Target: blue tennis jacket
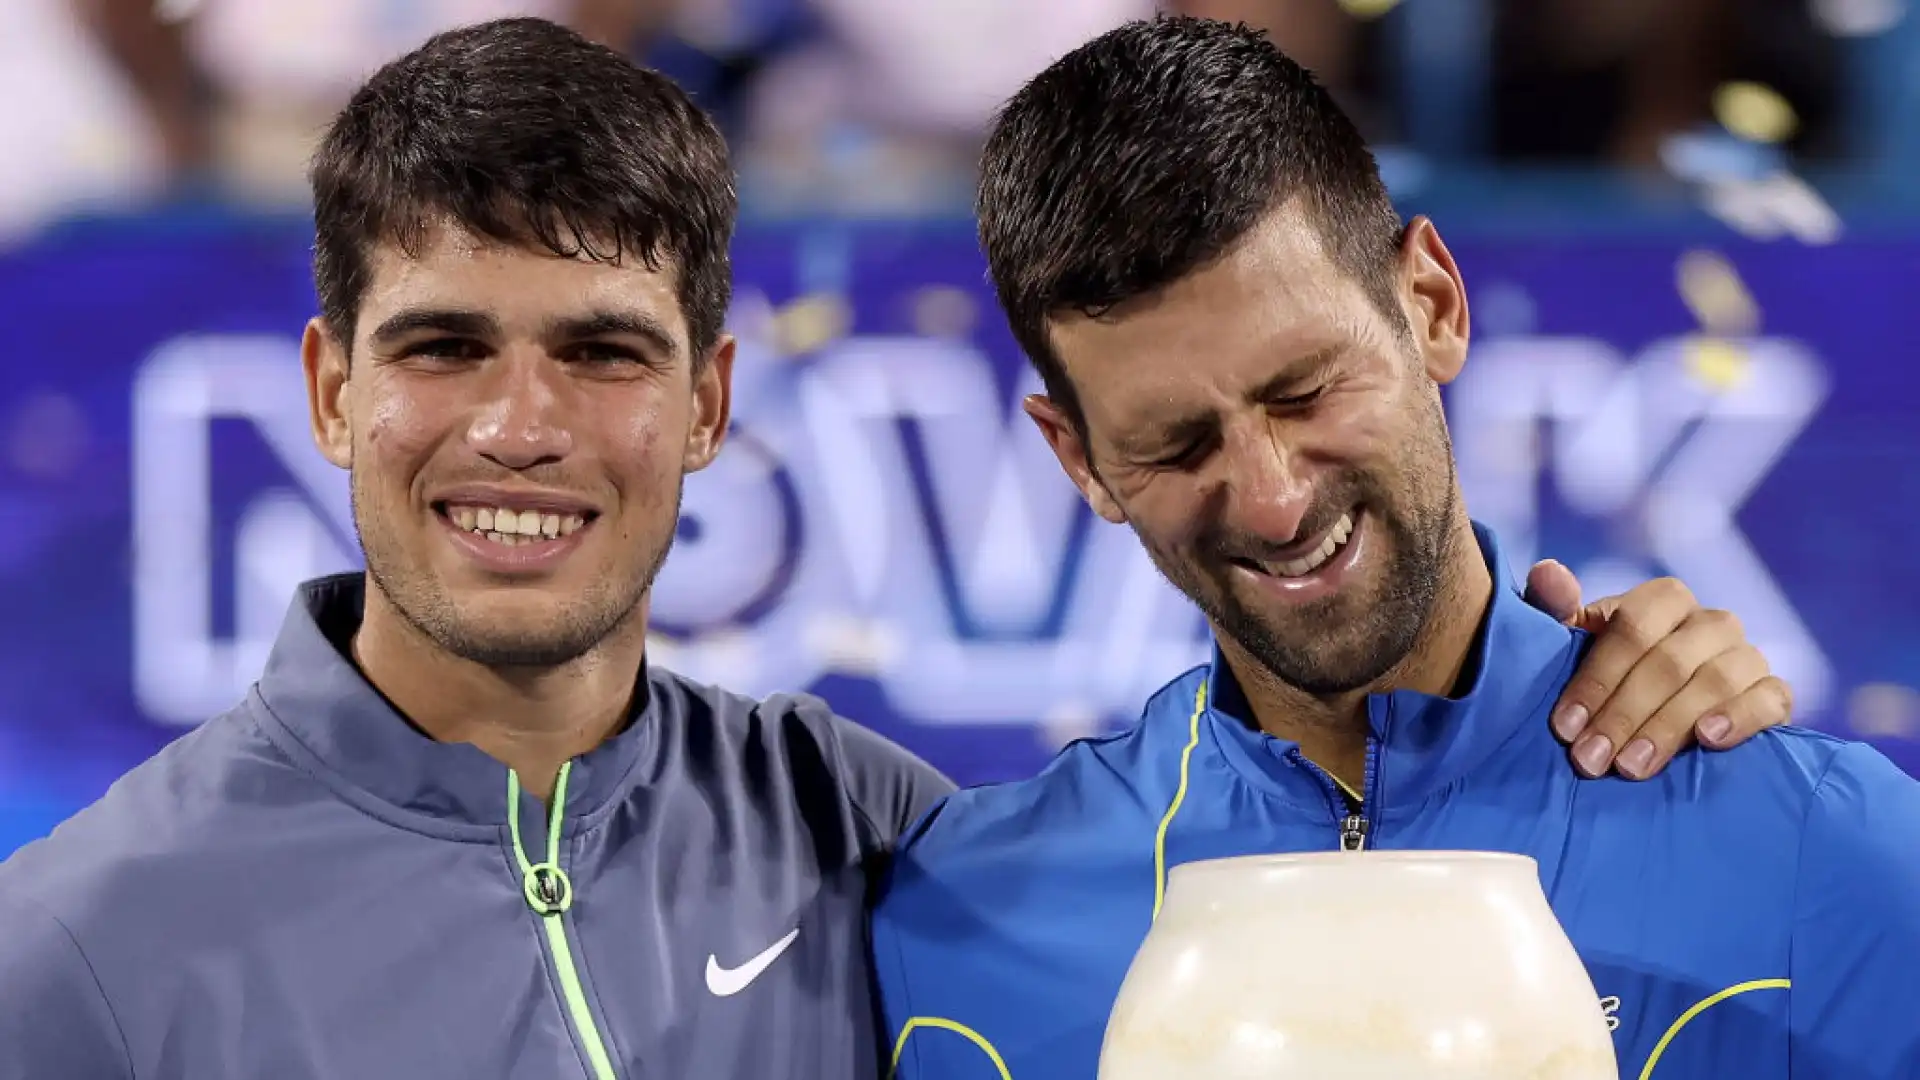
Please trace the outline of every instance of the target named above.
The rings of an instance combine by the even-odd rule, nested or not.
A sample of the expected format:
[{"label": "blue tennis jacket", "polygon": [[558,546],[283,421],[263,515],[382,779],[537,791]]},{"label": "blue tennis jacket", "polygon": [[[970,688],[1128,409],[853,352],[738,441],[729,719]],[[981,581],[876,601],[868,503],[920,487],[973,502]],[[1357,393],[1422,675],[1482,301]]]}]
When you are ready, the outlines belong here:
[{"label": "blue tennis jacket", "polygon": [[[1109,1011],[1160,902],[1169,866],[1218,857],[1355,847],[1505,851],[1537,859],[1545,892],[1594,981],[1626,1080],[1913,1080],[1920,1077],[1920,786],[1873,749],[1805,730],[1774,729],[1727,753],[1686,753],[1650,782],[1578,779],[1546,720],[1588,640],[1528,606],[1511,587],[1496,587],[1467,693],[1451,699],[1397,691],[1369,699],[1370,757],[1360,811],[1293,744],[1258,732],[1220,656],[1157,692],[1134,730],[1069,746],[1037,779],[953,794],[908,832],[872,921],[876,969],[896,1073],[906,1080],[1092,1080]],[[1480,533],[1490,566],[1502,566],[1490,534]]]}]

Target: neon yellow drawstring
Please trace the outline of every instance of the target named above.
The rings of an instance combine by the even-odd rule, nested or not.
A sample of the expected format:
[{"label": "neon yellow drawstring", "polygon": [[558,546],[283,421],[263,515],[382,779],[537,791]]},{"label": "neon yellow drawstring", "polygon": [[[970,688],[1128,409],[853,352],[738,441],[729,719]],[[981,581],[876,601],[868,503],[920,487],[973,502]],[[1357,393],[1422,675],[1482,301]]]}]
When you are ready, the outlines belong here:
[{"label": "neon yellow drawstring", "polygon": [[516,774],[509,770],[508,788],[509,824],[515,856],[523,874],[523,894],[530,907],[540,918],[568,1014],[591,1064],[594,1080],[618,1080],[605,1042],[598,1030],[561,916],[572,906],[573,887],[560,862],[560,843],[571,762],[561,766],[549,808],[547,858],[539,864],[531,863],[524,850],[519,825],[521,787]]},{"label": "neon yellow drawstring", "polygon": [[541,916],[562,914],[571,906],[573,895],[571,883],[560,863],[560,841],[571,761],[561,765],[549,810],[547,854],[544,862],[531,863],[524,850],[519,823],[519,811],[521,788],[516,773],[509,769],[508,786],[508,817],[515,855],[523,875],[523,891],[529,904]]}]

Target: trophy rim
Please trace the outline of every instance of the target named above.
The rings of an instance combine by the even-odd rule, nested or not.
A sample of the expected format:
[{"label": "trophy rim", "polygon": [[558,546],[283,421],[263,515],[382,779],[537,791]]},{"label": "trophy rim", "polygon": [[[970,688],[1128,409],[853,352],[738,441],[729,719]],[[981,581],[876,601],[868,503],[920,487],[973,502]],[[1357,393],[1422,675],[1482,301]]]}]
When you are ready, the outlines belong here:
[{"label": "trophy rim", "polygon": [[1523,866],[1538,875],[1538,860],[1530,856],[1507,852],[1436,849],[1432,850],[1350,851],[1323,851],[1284,853],[1264,853],[1196,860],[1178,864],[1169,870],[1169,879],[1234,870],[1337,867],[1357,869],[1387,865],[1413,866],[1422,865],[1459,865],[1504,866],[1517,869]]}]

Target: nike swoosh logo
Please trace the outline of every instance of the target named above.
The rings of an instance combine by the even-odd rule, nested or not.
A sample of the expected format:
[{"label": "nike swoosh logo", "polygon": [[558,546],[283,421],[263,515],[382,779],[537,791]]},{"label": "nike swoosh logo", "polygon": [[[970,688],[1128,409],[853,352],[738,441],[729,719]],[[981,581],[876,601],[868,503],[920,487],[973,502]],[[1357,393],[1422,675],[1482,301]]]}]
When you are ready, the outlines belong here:
[{"label": "nike swoosh logo", "polygon": [[745,963],[735,968],[723,968],[715,955],[709,954],[705,971],[705,979],[708,990],[717,997],[729,997],[745,989],[772,965],[797,938],[799,931],[797,927],[774,944]]}]

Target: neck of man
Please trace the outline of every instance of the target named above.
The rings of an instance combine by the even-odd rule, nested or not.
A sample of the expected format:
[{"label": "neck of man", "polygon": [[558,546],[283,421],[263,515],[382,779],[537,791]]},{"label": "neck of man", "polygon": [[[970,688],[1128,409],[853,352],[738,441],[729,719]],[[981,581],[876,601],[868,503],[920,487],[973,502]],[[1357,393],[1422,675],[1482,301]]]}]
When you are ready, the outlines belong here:
[{"label": "neck of man", "polygon": [[1492,600],[1493,580],[1464,510],[1460,509],[1452,528],[1449,552],[1433,606],[1412,648],[1393,668],[1371,685],[1329,696],[1311,695],[1280,681],[1231,640],[1220,636],[1221,651],[1245,695],[1257,725],[1270,735],[1298,743],[1302,754],[1356,794],[1363,791],[1369,732],[1367,696],[1394,690],[1409,690],[1435,696],[1450,696],[1458,685]]},{"label": "neck of man", "polygon": [[644,605],[621,627],[587,654],[557,667],[490,668],[447,652],[404,617],[378,587],[368,581],[363,621],[352,642],[353,658],[365,677],[420,731],[439,742],[471,744],[514,771],[523,788],[545,802],[550,798],[561,766],[620,733],[629,718],[644,656],[647,619]]}]

